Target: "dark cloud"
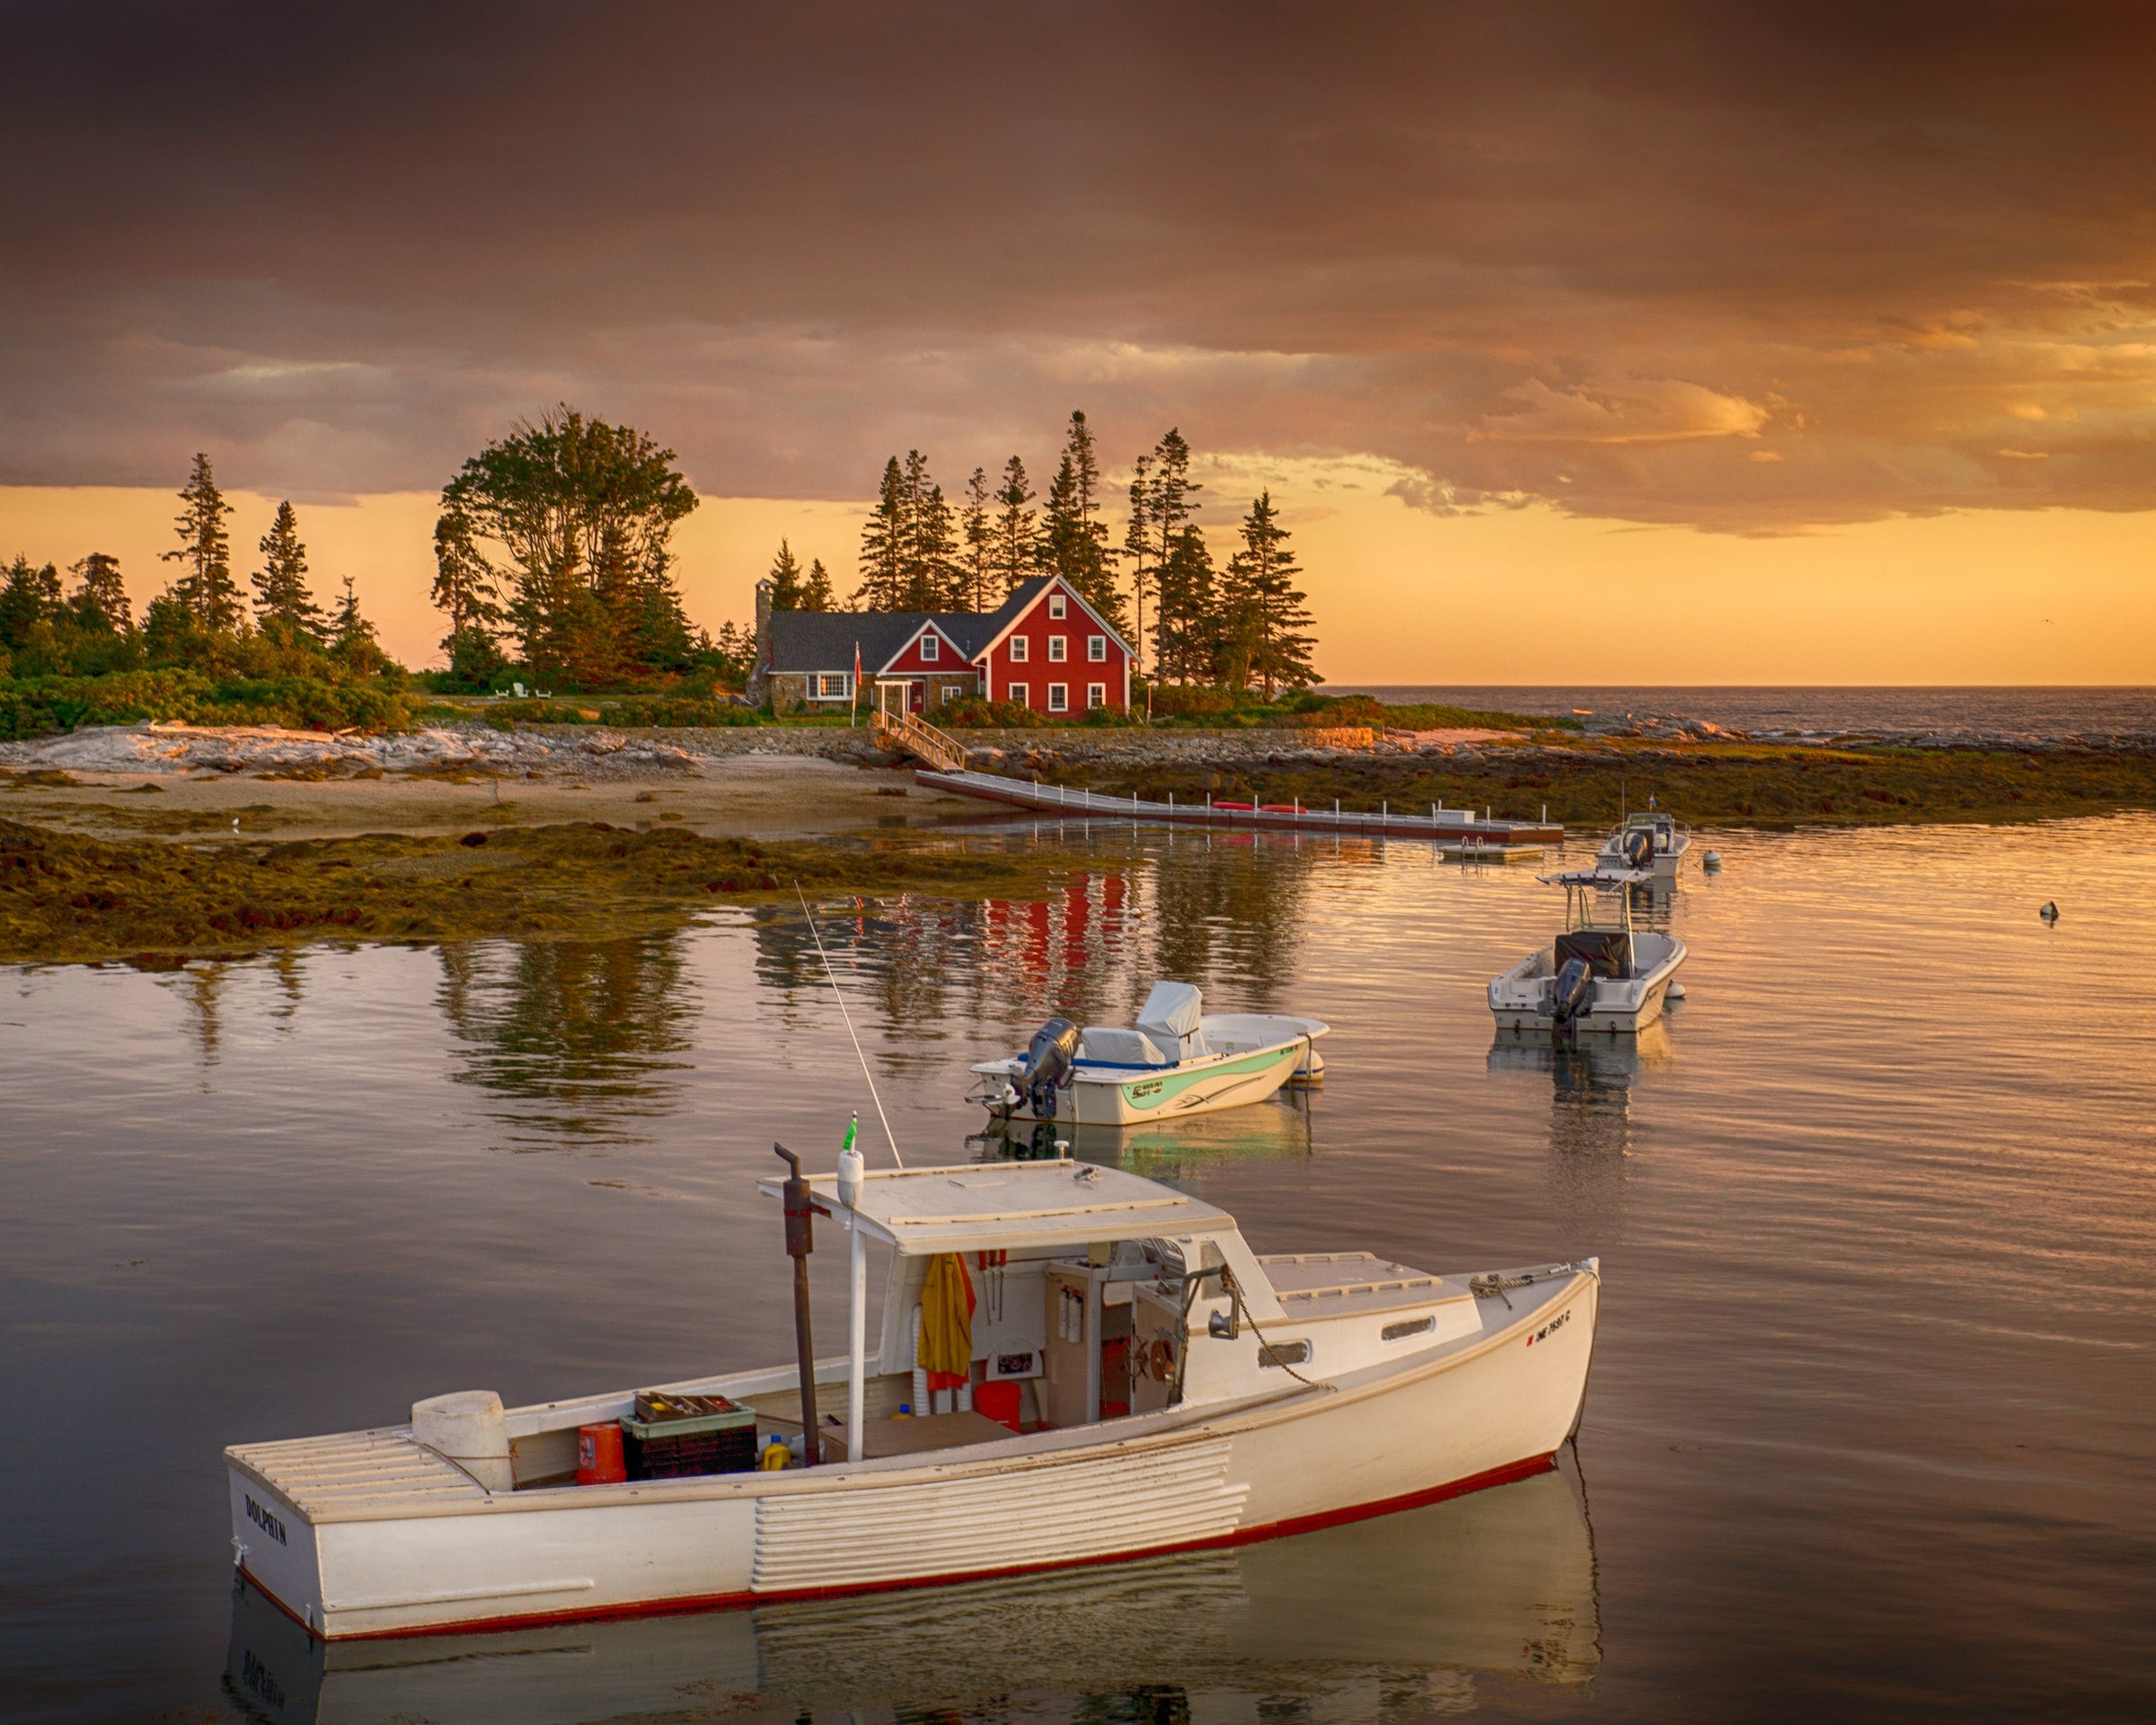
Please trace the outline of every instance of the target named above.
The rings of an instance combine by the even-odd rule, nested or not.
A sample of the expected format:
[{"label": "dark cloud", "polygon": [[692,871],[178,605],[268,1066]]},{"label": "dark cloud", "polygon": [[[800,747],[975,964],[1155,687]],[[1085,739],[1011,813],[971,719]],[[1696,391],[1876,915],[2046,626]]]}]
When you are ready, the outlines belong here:
[{"label": "dark cloud", "polygon": [[2156,19],[2145,7],[1959,4],[1956,4],[968,7],[8,7],[0,93],[6,255],[0,275],[0,482],[165,483],[203,446],[237,484],[306,495],[437,486],[477,441],[559,398],[647,425],[676,446],[701,487],[737,494],[859,496],[890,448],[921,445],[948,477],[1015,447],[1043,454],[1068,408],[1084,404],[1122,456],[1176,420],[1201,447],[1290,455],[1371,453],[1413,471],[1401,494],[1439,509],[1542,496],[1583,513],[1761,531],[1958,506],[2147,508],[2156,492],[2156,108],[2145,93]]}]

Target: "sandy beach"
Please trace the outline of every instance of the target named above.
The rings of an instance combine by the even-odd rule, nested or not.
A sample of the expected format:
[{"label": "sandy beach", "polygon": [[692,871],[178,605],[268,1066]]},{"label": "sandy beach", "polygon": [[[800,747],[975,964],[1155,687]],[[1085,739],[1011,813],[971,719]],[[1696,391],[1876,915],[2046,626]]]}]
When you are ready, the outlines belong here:
[{"label": "sandy beach", "polygon": [[923,789],[910,769],[867,767],[803,756],[750,756],[698,760],[684,766],[579,771],[577,765],[514,776],[478,772],[305,780],[216,771],[104,773],[33,768],[0,777],[0,817],[112,838],[204,836],[237,836],[298,839],[380,833],[432,836],[499,825],[537,826],[594,820],[637,829],[674,823],[711,836],[780,838],[870,832],[983,814],[984,805]]}]

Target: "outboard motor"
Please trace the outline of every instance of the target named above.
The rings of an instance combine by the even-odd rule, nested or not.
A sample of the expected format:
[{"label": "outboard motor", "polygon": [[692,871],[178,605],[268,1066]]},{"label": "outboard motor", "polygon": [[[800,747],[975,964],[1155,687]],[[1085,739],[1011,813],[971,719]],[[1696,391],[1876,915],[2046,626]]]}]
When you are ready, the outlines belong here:
[{"label": "outboard motor", "polygon": [[1055,1089],[1069,1075],[1075,1061],[1080,1035],[1078,1028],[1069,1020],[1060,1016],[1049,1019],[1032,1039],[1017,1086],[1028,1100],[1036,1119],[1052,1119],[1056,1111]]},{"label": "outboard motor", "polygon": [[1575,957],[1566,961],[1554,982],[1551,1004],[1551,1016],[1554,1026],[1560,1029],[1568,1028],[1577,1016],[1591,1006],[1594,994],[1593,969],[1586,959]]},{"label": "outboard motor", "polygon": [[1636,870],[1647,870],[1652,863],[1654,843],[1652,832],[1645,828],[1634,828],[1623,834],[1622,849],[1627,864]]}]

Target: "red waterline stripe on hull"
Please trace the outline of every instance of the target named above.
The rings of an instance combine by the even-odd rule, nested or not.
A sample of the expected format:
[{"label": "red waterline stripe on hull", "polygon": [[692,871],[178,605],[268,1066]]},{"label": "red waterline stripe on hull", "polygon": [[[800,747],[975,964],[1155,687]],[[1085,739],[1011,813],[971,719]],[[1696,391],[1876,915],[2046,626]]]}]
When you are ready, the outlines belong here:
[{"label": "red waterline stripe on hull", "polygon": [[[1554,1451],[1416,1492],[1256,1526],[1216,1537],[1065,1561],[826,1588],[694,1596],[581,1610],[520,1614],[406,1628],[357,1632],[337,1637],[339,1641],[417,1638],[445,1635],[499,1632],[560,1624],[691,1614],[798,1600],[850,1597],[957,1585],[1067,1569],[1091,1568],[1197,1551],[1227,1548],[1291,1536],[1418,1508],[1554,1471]],[[304,1621],[243,1569],[250,1583],[304,1629]]]}]

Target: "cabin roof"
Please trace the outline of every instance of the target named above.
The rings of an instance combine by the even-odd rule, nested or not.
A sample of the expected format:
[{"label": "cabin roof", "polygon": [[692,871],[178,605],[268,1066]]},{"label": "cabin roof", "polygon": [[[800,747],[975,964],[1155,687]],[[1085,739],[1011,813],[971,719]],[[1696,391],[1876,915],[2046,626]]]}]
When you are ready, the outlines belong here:
[{"label": "cabin roof", "polygon": [[[811,1175],[815,1194],[843,1228],[858,1219],[864,1234],[910,1255],[1233,1232],[1233,1217],[1201,1199],[1125,1171],[1064,1159],[1052,1162],[968,1163],[955,1166],[871,1172],[865,1177],[859,1211],[849,1212],[836,1199],[836,1173]],[[758,1181],[759,1190],[776,1197],[782,1181],[773,1178]]]}]

